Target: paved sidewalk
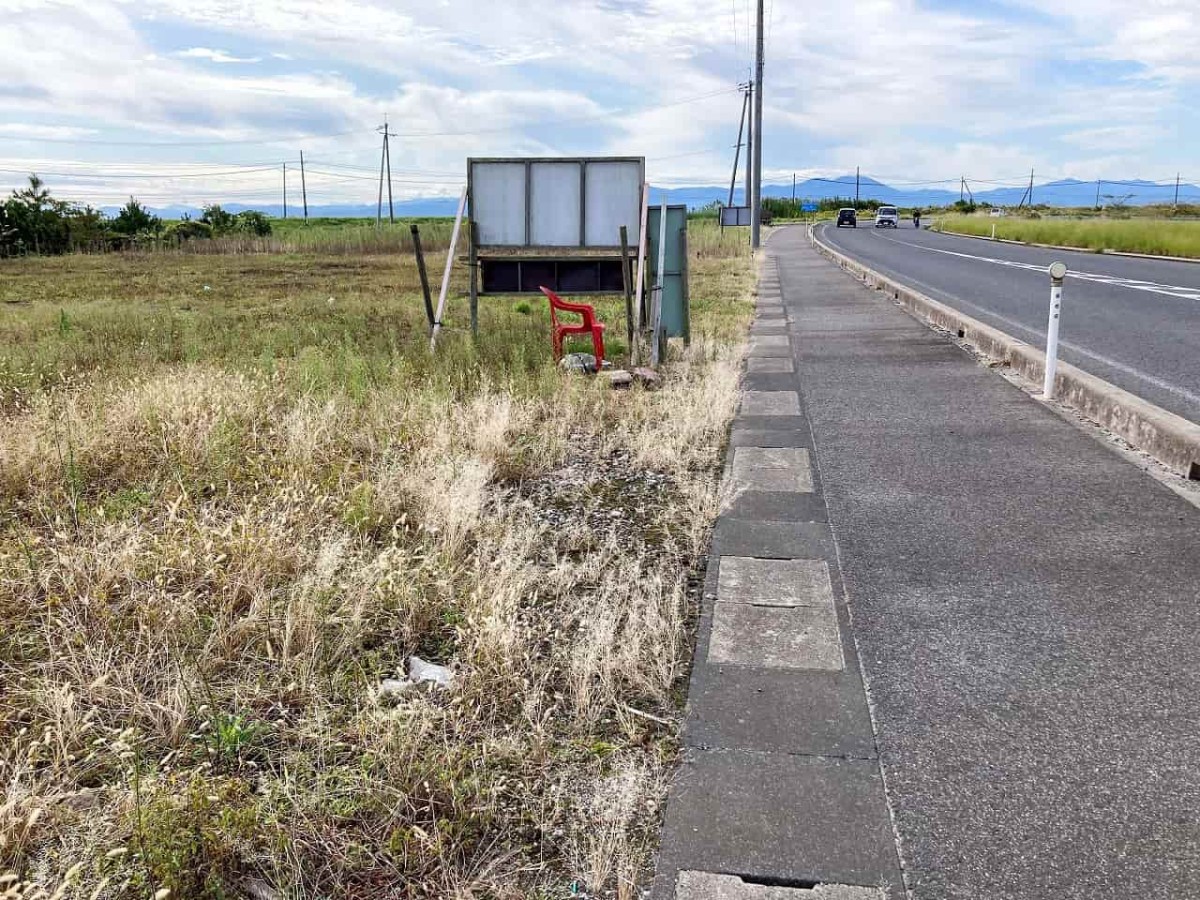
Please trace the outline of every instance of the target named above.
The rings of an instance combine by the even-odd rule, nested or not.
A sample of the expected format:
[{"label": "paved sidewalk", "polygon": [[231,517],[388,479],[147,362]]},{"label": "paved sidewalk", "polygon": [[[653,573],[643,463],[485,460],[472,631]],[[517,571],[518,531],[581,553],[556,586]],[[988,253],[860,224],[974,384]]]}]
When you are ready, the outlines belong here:
[{"label": "paved sidewalk", "polygon": [[901,875],[864,691],[849,628],[835,546],[828,522],[810,428],[798,392],[795,355],[773,260],[768,260],[760,286],[742,403],[734,423],[724,482],[732,498],[715,526],[685,730],[686,757],[671,791],[654,896],[697,900],[772,900],[776,897],[821,900],[880,900],[903,897]]},{"label": "paved sidewalk", "polygon": [[[726,476],[744,489],[717,523],[685,732],[686,758],[669,797],[655,897],[760,899],[901,897],[985,900],[1200,896],[1200,511],[814,253],[799,227],[774,234]],[[859,675],[859,652],[872,706],[868,709]]]}]

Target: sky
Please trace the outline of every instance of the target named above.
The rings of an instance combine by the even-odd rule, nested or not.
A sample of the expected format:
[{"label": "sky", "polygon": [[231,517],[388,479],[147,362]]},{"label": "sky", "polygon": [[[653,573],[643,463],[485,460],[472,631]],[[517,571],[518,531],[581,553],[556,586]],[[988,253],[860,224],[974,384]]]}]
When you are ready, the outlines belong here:
[{"label": "sky", "polygon": [[[59,197],[98,204],[117,203],[132,194],[148,204],[279,203],[286,167],[290,203],[299,202],[298,156],[304,152],[309,204],[375,201],[381,123],[392,128],[391,165],[396,198],[457,195],[469,156],[645,155],[650,181],[662,186],[728,183],[742,100],[738,87],[753,72],[752,0],[476,0],[157,0],[0,0],[0,189],[7,191],[37,171]],[[764,182],[862,172],[893,184],[943,181],[953,189],[963,175],[980,184],[1061,177],[1200,181],[1200,2],[1188,0],[765,0]]]}]

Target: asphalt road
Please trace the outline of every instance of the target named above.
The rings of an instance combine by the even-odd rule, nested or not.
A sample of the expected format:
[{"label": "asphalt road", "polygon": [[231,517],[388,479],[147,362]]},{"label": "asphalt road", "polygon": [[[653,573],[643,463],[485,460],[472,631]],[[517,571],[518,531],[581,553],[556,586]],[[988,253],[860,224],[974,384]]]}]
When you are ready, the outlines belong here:
[{"label": "asphalt road", "polygon": [[908,220],[898,229],[876,229],[862,221],[857,229],[819,226],[819,235],[829,244],[861,262],[963,312],[1030,343],[1044,346],[1049,300],[1048,263],[1060,259],[1070,267],[1063,298],[1060,358],[1192,421],[1200,422],[1200,264],[1098,255],[1094,253],[1048,250],[915,230]]}]

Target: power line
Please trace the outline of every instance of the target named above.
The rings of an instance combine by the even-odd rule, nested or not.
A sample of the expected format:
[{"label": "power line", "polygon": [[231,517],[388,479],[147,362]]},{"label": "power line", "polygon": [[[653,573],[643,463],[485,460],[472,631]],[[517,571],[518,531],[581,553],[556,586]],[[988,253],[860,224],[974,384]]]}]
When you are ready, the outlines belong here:
[{"label": "power line", "polygon": [[[158,173],[153,174],[141,173],[108,173],[91,171],[79,172],[60,172],[42,171],[36,174],[62,178],[96,178],[113,179],[136,178],[147,179],[174,178],[194,178],[225,177],[267,171],[275,171],[278,164],[247,167],[234,170],[210,172]],[[29,169],[0,168],[0,173],[26,175],[31,174]]]},{"label": "power line", "polygon": [[47,143],[77,145],[156,147],[195,147],[237,145],[262,145],[284,143],[297,143],[309,140],[332,138],[360,134],[360,130],[317,134],[304,134],[269,138],[208,140],[196,141],[118,141],[99,139],[35,137],[0,133],[0,140],[36,143]]}]

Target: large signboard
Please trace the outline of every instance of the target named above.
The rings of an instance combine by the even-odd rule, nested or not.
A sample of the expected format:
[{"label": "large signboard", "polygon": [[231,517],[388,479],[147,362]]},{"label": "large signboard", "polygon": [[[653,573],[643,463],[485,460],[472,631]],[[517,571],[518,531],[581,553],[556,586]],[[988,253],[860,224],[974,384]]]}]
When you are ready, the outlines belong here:
[{"label": "large signboard", "polygon": [[644,157],[594,157],[576,158],[469,159],[467,168],[471,218],[477,228],[478,248],[590,248],[611,249],[619,246],[619,228],[625,224],[632,247],[639,243],[639,210],[645,171]]}]

